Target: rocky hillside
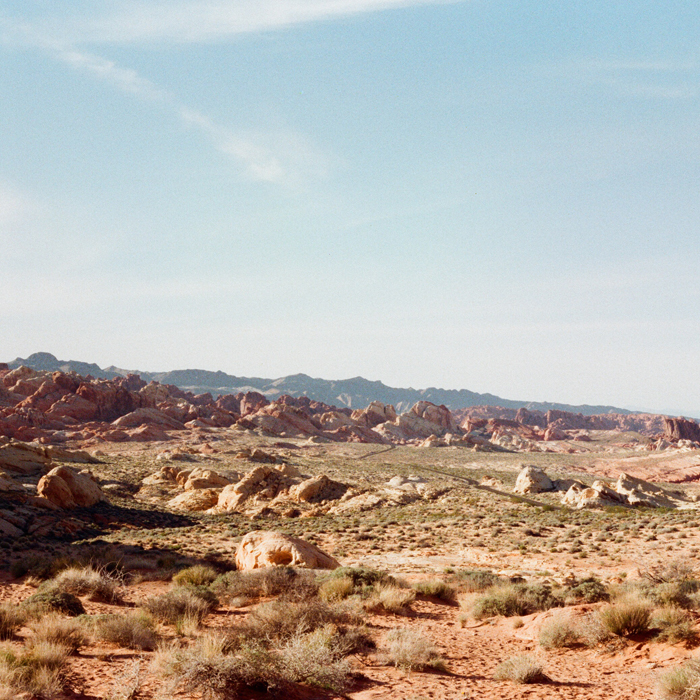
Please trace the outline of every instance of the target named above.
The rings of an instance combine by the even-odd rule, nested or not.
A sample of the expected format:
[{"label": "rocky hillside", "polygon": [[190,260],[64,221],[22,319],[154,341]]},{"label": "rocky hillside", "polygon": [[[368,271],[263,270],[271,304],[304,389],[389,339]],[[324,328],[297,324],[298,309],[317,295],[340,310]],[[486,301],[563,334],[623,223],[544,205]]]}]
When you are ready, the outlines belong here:
[{"label": "rocky hillside", "polygon": [[515,410],[523,408],[539,411],[559,410],[590,415],[610,413],[627,414],[631,411],[610,406],[575,406],[558,403],[509,400],[490,394],[482,394],[463,389],[457,390],[434,388],[421,389],[388,387],[380,381],[371,381],[361,377],[342,380],[329,380],[314,378],[304,374],[296,374],[276,379],[228,375],[224,372],[193,369],[158,372],[124,370],[113,366],[101,370],[96,364],[60,360],[48,353],[36,353],[26,358],[19,358],[7,363],[10,369],[26,366],[36,370],[74,372],[84,376],[109,379],[136,373],[145,380],[172,385],[194,394],[210,393],[214,396],[255,391],[273,400],[283,395],[298,397],[304,396],[330,405],[362,410],[374,401],[393,405],[398,412],[406,411],[418,401],[427,401],[454,410],[485,405]]}]

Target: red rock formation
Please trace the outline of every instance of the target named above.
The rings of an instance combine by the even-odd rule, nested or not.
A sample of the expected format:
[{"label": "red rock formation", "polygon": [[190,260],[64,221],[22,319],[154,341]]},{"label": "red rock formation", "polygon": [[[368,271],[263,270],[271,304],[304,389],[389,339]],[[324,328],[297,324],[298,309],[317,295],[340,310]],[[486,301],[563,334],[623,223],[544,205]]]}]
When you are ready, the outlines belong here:
[{"label": "red rock formation", "polygon": [[700,442],[700,426],[697,422],[679,417],[680,418],[664,418],[664,438],[676,441],[682,439]]}]

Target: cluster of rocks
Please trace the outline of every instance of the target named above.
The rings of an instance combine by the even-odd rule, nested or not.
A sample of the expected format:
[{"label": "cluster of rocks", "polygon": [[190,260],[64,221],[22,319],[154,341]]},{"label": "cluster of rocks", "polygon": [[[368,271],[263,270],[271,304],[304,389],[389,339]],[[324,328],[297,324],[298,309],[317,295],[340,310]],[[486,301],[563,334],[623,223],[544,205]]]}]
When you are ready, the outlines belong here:
[{"label": "cluster of rocks", "polygon": [[144,381],[137,375],[107,379],[85,377],[72,373],[40,371],[21,366],[12,370],[0,369],[0,434],[14,439],[52,444],[68,441],[93,444],[103,441],[168,441],[184,430],[205,432],[213,429],[233,427],[266,435],[324,441],[376,443],[418,443],[428,438],[440,439],[449,434],[448,444],[474,444],[487,442],[480,436],[473,442],[468,433],[456,424],[449,409],[422,400],[405,413],[397,415],[393,407],[375,401],[363,410],[339,409],[305,397],[296,398],[283,396],[272,402],[256,392],[220,396],[215,400],[211,394],[193,395],[174,386]]},{"label": "cluster of rocks", "polygon": [[[0,446],[0,537],[16,538],[26,534],[37,536],[51,535],[56,536],[71,535],[89,528],[92,524],[84,519],[72,517],[64,512],[95,505],[104,499],[104,493],[91,472],[81,465],[98,461],[86,452],[65,450],[57,447],[5,440]],[[71,464],[82,466],[67,466]]]},{"label": "cluster of rocks", "polygon": [[647,481],[622,473],[615,484],[611,485],[599,479],[589,486],[577,480],[571,479],[552,480],[544,471],[534,466],[526,466],[519,472],[513,491],[519,494],[533,494],[551,491],[563,492],[562,504],[578,509],[612,506],[634,506],[680,508],[691,507],[692,500],[681,491],[669,491]]}]

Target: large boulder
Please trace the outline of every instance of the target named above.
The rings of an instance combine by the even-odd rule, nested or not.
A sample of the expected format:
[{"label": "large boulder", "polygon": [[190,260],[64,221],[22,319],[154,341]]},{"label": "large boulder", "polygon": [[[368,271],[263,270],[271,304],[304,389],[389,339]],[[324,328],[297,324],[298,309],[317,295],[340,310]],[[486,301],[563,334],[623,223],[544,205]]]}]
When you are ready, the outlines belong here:
[{"label": "large boulder", "polygon": [[339,562],[314,545],[299,538],[274,531],[256,531],[247,534],[239,544],[236,556],[236,565],[238,570],[243,571],[275,566],[295,566],[313,569],[334,569],[340,566]]},{"label": "large boulder", "polygon": [[58,466],[40,479],[37,488],[38,494],[61,508],[68,509],[91,506],[104,499],[104,495],[99,485],[92,474],[87,470],[79,471],[66,466]]},{"label": "large boulder", "polygon": [[0,446],[0,469],[10,472],[25,474],[29,474],[40,473],[46,470],[51,463],[51,458],[48,456],[46,448],[38,445],[20,442],[11,442],[11,443]]},{"label": "large boulder", "polygon": [[616,491],[600,480],[596,480],[591,487],[587,487],[579,482],[572,484],[562,499],[562,504],[571,506],[578,509],[589,508],[597,508],[627,504],[626,498],[617,493]]},{"label": "large boulder", "polygon": [[304,481],[290,489],[290,496],[298,502],[317,503],[324,501],[336,500],[342,497],[348,489],[347,485],[330,479],[324,474],[319,477],[311,478]]},{"label": "large boulder", "polygon": [[210,489],[221,488],[232,483],[230,479],[212,470],[199,467],[195,467],[188,475],[186,480],[183,485],[185,491],[204,489]]},{"label": "large boulder", "polygon": [[112,425],[119,428],[133,428],[145,425],[154,426],[167,430],[180,430],[184,429],[184,425],[176,419],[172,418],[160,410],[153,408],[140,408],[120,417],[111,423]]},{"label": "large boulder", "polygon": [[544,471],[534,466],[530,465],[524,467],[518,475],[513,491],[520,494],[534,494],[542,492],[554,490],[554,485]]},{"label": "large boulder", "polygon": [[241,508],[244,503],[250,499],[255,503],[259,500],[272,500],[281,493],[288,490],[294,483],[290,477],[285,475],[282,471],[270,466],[265,465],[256,467],[245,475],[239,482],[224,487],[220,493],[217,506],[218,512],[232,512]]},{"label": "large boulder", "polygon": [[668,507],[672,508],[678,506],[679,502],[678,498],[673,498],[665,491],[661,488],[644,480],[621,473],[615,486],[615,491],[622,496],[626,497],[627,502],[631,505],[635,506],[639,505],[649,507]]},{"label": "large boulder", "polygon": [[193,512],[207,510],[217,505],[219,497],[219,491],[216,489],[197,489],[182,492],[177,496],[169,500],[167,504],[171,509]]}]

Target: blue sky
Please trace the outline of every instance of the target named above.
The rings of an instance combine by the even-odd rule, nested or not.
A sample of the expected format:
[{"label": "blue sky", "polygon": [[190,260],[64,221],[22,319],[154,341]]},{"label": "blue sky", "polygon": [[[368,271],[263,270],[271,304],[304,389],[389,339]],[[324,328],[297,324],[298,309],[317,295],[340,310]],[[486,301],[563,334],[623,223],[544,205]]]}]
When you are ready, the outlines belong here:
[{"label": "blue sky", "polygon": [[700,416],[697,362],[700,352],[700,103],[699,6],[692,2],[663,3],[415,2],[408,0],[135,0],[85,1],[7,0],[0,10],[0,295],[0,360],[44,349],[60,357],[153,370],[196,367],[269,377],[301,372],[332,379],[360,375],[396,386],[464,388],[520,399],[599,403]]}]

